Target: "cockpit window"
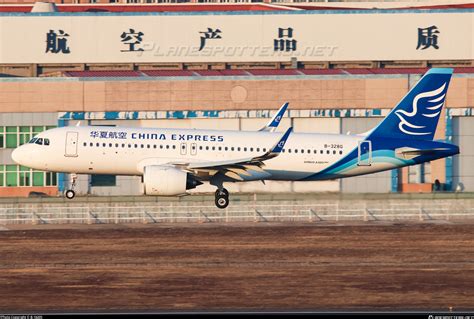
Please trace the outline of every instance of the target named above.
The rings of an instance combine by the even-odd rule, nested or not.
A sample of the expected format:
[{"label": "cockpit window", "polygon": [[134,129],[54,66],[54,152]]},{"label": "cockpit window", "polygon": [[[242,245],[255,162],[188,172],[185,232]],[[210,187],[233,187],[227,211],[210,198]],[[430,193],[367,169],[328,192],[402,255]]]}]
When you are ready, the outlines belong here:
[{"label": "cockpit window", "polygon": [[33,138],[27,143],[34,144],[49,146],[50,144],[50,140],[47,138],[40,138],[34,137],[36,138]]}]

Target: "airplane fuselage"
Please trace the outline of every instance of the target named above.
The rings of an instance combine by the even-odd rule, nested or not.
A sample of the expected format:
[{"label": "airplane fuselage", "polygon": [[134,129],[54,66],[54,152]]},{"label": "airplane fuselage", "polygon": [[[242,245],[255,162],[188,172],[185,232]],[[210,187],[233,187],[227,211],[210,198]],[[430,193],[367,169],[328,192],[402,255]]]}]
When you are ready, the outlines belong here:
[{"label": "airplane fuselage", "polygon": [[[134,128],[98,126],[55,128],[39,134],[36,138],[49,139],[49,145],[41,145],[34,143],[25,144],[16,152],[16,162],[27,162],[29,167],[40,170],[70,173],[89,174],[143,175],[144,167],[154,165],[172,165],[177,166],[203,162],[231,160],[257,156],[266,152],[279,138],[282,133],[211,130],[144,128]],[[369,139],[364,135],[352,135],[293,133],[289,137],[281,154],[274,158],[267,160],[261,170],[249,170],[240,175],[242,181],[259,180],[319,180],[339,178],[372,173],[418,163],[457,154],[457,147],[443,142],[388,139]],[[395,148],[409,148],[420,149],[443,148],[446,150],[411,158],[396,155]],[[209,180],[212,170],[207,174],[200,173],[201,180]]]}]

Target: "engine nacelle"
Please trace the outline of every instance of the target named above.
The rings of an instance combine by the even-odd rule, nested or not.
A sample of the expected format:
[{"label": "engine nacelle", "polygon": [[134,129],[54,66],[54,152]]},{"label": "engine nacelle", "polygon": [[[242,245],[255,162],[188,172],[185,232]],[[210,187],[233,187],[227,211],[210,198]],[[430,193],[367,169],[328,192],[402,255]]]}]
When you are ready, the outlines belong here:
[{"label": "engine nacelle", "polygon": [[164,166],[153,165],[144,167],[144,187],[146,195],[169,196],[174,196],[186,193],[186,190],[194,188],[202,183],[194,178],[188,173],[176,168]]}]

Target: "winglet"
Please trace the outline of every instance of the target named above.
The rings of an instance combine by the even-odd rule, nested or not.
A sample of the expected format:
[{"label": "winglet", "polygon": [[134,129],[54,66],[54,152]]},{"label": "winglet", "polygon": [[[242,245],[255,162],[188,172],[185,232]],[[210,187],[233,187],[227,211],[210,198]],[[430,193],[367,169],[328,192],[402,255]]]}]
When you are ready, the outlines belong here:
[{"label": "winglet", "polygon": [[274,132],[280,123],[287,108],[289,104],[289,102],[285,102],[280,108],[277,112],[267,124],[262,128],[258,131],[265,131]]},{"label": "winglet", "polygon": [[272,148],[270,152],[271,153],[277,153],[275,154],[281,153],[282,149],[283,149],[286,142],[293,129],[293,127],[290,127],[284,134],[281,138]]}]

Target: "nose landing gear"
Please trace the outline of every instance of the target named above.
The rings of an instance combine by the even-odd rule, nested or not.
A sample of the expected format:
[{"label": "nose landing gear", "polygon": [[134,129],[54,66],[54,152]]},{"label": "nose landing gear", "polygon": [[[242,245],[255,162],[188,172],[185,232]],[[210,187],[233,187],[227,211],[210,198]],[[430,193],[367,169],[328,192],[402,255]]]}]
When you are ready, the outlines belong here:
[{"label": "nose landing gear", "polygon": [[68,189],[65,193],[65,197],[68,199],[73,199],[75,197],[75,193],[74,189],[76,184],[77,176],[76,174],[71,174],[72,183],[71,184],[71,189]]},{"label": "nose landing gear", "polygon": [[229,192],[224,188],[220,189],[217,189],[215,193],[215,204],[218,208],[222,209],[226,208],[229,204]]}]

